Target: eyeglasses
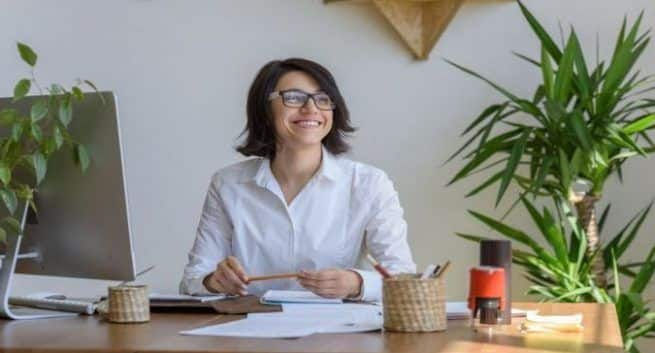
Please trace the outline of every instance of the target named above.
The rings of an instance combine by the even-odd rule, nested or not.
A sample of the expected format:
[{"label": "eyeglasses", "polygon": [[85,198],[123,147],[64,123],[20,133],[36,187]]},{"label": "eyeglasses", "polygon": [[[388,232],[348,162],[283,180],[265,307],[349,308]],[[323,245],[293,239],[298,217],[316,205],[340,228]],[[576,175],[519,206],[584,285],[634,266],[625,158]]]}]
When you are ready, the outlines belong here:
[{"label": "eyeglasses", "polygon": [[310,97],[314,102],[314,103],[319,110],[333,110],[337,107],[328,94],[323,92],[320,92],[312,94],[296,89],[288,89],[290,90],[274,91],[269,96],[269,101],[282,96],[282,101],[285,106],[293,108],[300,108],[305,106]]}]

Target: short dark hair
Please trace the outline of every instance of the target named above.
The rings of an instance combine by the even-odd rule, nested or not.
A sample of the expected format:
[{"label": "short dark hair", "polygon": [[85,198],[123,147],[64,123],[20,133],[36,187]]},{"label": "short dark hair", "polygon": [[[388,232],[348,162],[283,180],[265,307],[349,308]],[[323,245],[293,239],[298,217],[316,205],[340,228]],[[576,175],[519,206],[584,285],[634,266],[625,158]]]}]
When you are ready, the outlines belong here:
[{"label": "short dark hair", "polygon": [[276,141],[272,110],[268,97],[276,86],[280,77],[291,71],[302,71],[316,80],[322,90],[330,96],[336,106],[333,112],[333,123],[330,131],[323,139],[322,143],[331,154],[340,154],[348,151],[351,147],[345,140],[349,134],[356,130],[350,123],[349,111],[332,75],[327,69],[315,62],[300,58],[290,58],[285,60],[275,60],[268,63],[261,68],[250,87],[247,100],[247,120],[246,125],[240,136],[247,134],[244,142],[235,149],[244,156],[258,156],[272,159],[275,155]]}]

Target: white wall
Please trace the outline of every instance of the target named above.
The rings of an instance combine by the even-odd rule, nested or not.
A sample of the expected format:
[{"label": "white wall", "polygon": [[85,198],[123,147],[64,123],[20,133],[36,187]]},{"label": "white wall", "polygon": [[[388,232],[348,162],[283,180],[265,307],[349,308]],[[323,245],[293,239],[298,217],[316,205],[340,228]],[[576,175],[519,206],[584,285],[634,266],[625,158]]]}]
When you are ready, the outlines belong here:
[{"label": "white wall", "polygon": [[[248,87],[258,68],[271,59],[301,56],[319,61],[333,71],[349,104],[354,124],[361,128],[353,140],[354,158],[385,169],[395,182],[406,211],[410,241],[419,269],[432,261],[454,260],[448,283],[450,298],[465,297],[467,268],[477,262],[477,247],[452,235],[455,231],[485,233],[465,212],[470,208],[492,212],[494,191],[466,201],[463,197],[474,181],[448,188],[443,187],[461,164],[440,165],[464,140],[456,136],[484,107],[500,99],[489,87],[442,62],[444,56],[480,71],[519,94],[531,94],[539,73],[511,55],[511,50],[537,56],[538,44],[513,1],[466,1],[426,62],[414,61],[395,32],[370,4],[345,2],[326,5],[318,0],[236,1],[26,1],[0,0],[0,96],[10,96],[15,82],[28,72],[15,51],[15,40],[28,43],[40,54],[37,73],[40,81],[68,83],[76,77],[91,78],[101,89],[117,91],[120,101],[126,169],[138,269],[155,264],[157,268],[140,279],[157,291],[175,291],[190,248],[209,177],[217,169],[242,158],[232,149],[245,121],[245,100]],[[565,27],[574,23],[589,57],[593,58],[595,35],[599,32],[602,57],[607,57],[624,13],[634,18],[644,8],[646,26],[655,20],[655,3],[649,0],[618,1],[610,0],[533,0],[525,2],[552,33],[557,33],[559,19]],[[633,161],[626,168],[626,184],[608,189],[607,195],[618,207],[608,227],[615,229],[655,196],[653,160]],[[71,295],[92,295],[104,292],[108,282],[21,276],[15,283],[17,293],[52,289]],[[655,217],[651,217],[633,253],[642,256],[653,242],[652,229]],[[655,48],[649,48],[638,65],[647,73],[655,72]],[[512,217],[520,225],[529,224],[521,214]],[[524,290],[525,283],[516,281],[515,296]]]}]

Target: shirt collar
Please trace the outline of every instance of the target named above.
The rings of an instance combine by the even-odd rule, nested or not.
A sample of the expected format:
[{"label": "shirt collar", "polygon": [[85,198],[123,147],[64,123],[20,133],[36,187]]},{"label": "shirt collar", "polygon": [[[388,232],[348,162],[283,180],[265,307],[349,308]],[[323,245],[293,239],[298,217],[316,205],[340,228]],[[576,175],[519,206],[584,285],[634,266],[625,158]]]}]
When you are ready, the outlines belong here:
[{"label": "shirt collar", "polygon": [[[332,154],[322,145],[322,158],[321,165],[315,176],[324,178],[336,182],[341,174],[341,170],[338,164],[337,157]],[[270,165],[270,159],[266,158],[262,158],[260,165],[253,179],[259,186],[268,187],[274,179],[274,175],[272,173]]]}]

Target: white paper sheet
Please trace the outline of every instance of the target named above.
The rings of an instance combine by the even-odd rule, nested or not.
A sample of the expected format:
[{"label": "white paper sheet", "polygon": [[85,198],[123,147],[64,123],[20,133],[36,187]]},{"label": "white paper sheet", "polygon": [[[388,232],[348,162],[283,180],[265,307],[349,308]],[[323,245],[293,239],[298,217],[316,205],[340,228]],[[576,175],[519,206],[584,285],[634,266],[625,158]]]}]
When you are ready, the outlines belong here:
[{"label": "white paper sheet", "polygon": [[198,335],[266,338],[296,338],[318,333],[346,333],[374,331],[381,329],[383,324],[381,307],[373,305],[348,303],[336,305],[312,304],[282,304],[283,312],[269,313],[252,313],[245,319],[224,324],[220,324],[187,331],[179,332],[184,335]]},{"label": "white paper sheet", "polygon": [[180,301],[187,302],[191,301],[196,302],[204,302],[222,299],[226,298],[226,295],[221,294],[217,295],[196,296],[177,294],[171,294],[151,293],[148,298],[152,301],[162,301],[173,302]]},{"label": "white paper sheet", "polygon": [[316,304],[320,303],[327,304],[340,304],[344,301],[340,299],[330,299],[321,297],[311,292],[307,291],[279,290],[267,290],[261,298],[262,303],[276,304],[287,303],[312,303]]}]

